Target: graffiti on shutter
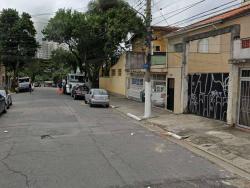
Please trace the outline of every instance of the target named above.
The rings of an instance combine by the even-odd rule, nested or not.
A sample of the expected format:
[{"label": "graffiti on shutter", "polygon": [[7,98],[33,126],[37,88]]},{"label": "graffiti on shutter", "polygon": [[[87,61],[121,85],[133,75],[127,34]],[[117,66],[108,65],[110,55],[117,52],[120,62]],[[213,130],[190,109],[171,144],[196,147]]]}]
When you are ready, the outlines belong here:
[{"label": "graffiti on shutter", "polygon": [[188,109],[189,113],[196,114],[205,117],[226,121],[227,111],[228,95],[228,91],[229,73],[208,73],[206,74],[197,74],[189,75],[188,98]]}]

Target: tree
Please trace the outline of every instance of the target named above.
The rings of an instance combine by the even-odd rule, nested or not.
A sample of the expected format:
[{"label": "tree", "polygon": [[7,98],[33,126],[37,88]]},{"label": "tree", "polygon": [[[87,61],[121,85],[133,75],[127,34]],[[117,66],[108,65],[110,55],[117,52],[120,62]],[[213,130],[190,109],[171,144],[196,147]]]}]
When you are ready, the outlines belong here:
[{"label": "tree", "polygon": [[55,65],[59,67],[67,68],[71,67],[71,68],[75,73],[77,70],[77,61],[74,55],[68,51],[61,48],[59,48],[57,49],[52,52],[51,61],[54,62]]},{"label": "tree", "polygon": [[[34,25],[29,14],[23,13],[20,17],[16,10],[12,9],[3,9],[2,13],[0,16],[0,50],[1,60],[8,70],[14,73],[14,80],[15,80],[18,76],[18,72],[20,68],[22,68],[25,64],[30,63],[35,55],[38,45],[35,38],[36,32]],[[16,82],[14,82],[13,88],[15,86]]]},{"label": "tree", "polygon": [[122,0],[113,0],[108,2],[103,0],[96,0],[89,3],[88,10],[86,13],[74,12],[70,10],[65,10],[61,9],[57,12],[55,17],[50,20],[43,32],[46,39],[62,43],[66,43],[69,45],[70,51],[76,58],[81,72],[85,72],[93,84],[98,81],[99,71],[102,67],[110,68],[114,58],[116,59],[120,54],[121,45],[125,40],[128,33],[136,33],[139,35],[145,33],[145,28],[142,20],[130,6],[129,4]]}]

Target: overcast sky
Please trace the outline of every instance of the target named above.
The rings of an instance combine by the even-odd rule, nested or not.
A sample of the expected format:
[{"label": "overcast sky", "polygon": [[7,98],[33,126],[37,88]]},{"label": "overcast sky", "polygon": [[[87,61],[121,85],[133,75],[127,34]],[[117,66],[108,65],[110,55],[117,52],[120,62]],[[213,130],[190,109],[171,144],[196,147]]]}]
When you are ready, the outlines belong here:
[{"label": "overcast sky", "polygon": [[[13,8],[20,12],[27,12],[33,16],[33,20],[36,28],[38,32],[38,38],[41,39],[41,34],[40,32],[44,27],[48,21],[49,18],[52,17],[54,12],[60,8],[70,8],[75,9],[79,11],[86,11],[86,8],[90,0],[1,0],[0,9],[7,8]],[[165,25],[172,24],[183,19],[205,11],[234,0],[205,0],[201,3],[187,10],[172,17],[169,17],[179,12],[168,14],[174,10],[178,10],[182,8],[190,5],[194,3],[202,1],[203,0],[153,0],[153,10],[152,8],[153,16],[153,24],[161,25]],[[138,9],[142,12],[144,8],[140,2],[147,0],[127,0],[131,5]],[[232,4],[229,4],[228,7],[238,3],[242,0],[237,0],[236,2],[232,2]],[[36,15],[39,14],[43,14],[46,13],[45,15]]]}]

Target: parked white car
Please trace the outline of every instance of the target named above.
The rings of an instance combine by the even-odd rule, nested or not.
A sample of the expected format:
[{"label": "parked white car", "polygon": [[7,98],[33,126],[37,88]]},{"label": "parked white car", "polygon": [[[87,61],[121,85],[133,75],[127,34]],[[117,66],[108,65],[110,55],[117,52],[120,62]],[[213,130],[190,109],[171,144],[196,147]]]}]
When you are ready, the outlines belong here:
[{"label": "parked white car", "polygon": [[107,91],[103,89],[91,89],[85,96],[85,103],[90,105],[91,108],[94,105],[101,105],[105,107],[109,107],[109,96]]}]

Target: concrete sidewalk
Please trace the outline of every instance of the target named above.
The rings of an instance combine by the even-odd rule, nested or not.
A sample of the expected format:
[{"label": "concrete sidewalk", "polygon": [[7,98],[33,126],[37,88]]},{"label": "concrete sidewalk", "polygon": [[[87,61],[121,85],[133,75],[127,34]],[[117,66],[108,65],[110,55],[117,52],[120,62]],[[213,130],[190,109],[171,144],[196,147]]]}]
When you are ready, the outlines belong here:
[{"label": "concrete sidewalk", "polygon": [[[218,158],[250,174],[250,132],[242,131],[238,129],[229,127],[225,125],[225,122],[210,119],[189,114],[181,114],[177,115],[160,108],[153,108],[153,114],[154,118],[146,120],[147,124],[154,125],[160,128],[165,131],[169,131],[186,138],[183,142],[185,142]],[[131,113],[137,116],[142,116],[144,109],[144,104],[127,99],[123,97],[111,96],[111,104],[118,107],[117,110],[121,112],[126,114]]]}]

